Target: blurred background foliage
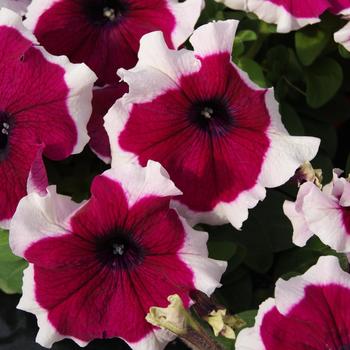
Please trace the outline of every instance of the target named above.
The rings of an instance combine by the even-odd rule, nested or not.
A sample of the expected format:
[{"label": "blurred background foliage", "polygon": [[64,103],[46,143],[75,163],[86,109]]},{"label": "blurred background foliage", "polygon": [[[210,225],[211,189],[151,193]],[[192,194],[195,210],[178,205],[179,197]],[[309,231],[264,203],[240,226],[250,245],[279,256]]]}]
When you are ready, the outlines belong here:
[{"label": "blurred background foliage", "polygon": [[[242,69],[261,87],[274,87],[284,124],[292,135],[313,135],[322,139],[319,155],[311,162],[315,168],[322,168],[325,183],[330,181],[333,167],[338,167],[350,173],[350,53],[333,41],[333,33],[344,25],[345,21],[329,14],[324,14],[320,23],[288,34],[277,34],[274,26],[258,20],[255,15],[231,10],[211,0],[206,0],[206,7],[199,20],[198,26],[213,20],[238,19],[240,23],[233,47],[233,61]],[[336,254],[317,239],[311,239],[303,249],[292,245],[292,226],[281,210],[285,199],[294,200],[297,190],[296,183],[290,182],[281,187],[268,190],[266,199],[251,211],[248,219],[240,232],[229,225],[214,227],[199,225],[199,229],[208,231],[210,235],[208,246],[211,257],[228,261],[228,268],[222,279],[223,287],[216,291],[215,297],[234,314],[249,310],[240,315],[251,325],[259,304],[273,294],[275,282],[280,277],[286,278],[302,273],[317,261],[320,255]],[[21,289],[21,276],[26,263],[12,254],[8,246],[8,236],[5,231],[0,236],[0,290],[1,305],[0,312],[0,350],[38,350],[42,348],[34,342],[37,329],[34,317],[15,309]],[[88,197],[90,184],[93,177],[108,168],[88,148],[82,154],[73,156],[62,162],[46,161],[50,182],[56,184],[60,193],[70,195],[78,202]],[[107,341],[93,341],[86,350],[113,349],[129,349],[122,341],[115,339]],[[64,341],[54,345],[53,350],[67,350],[80,348],[71,341]],[[187,349],[178,340],[166,349]],[[344,269],[348,268],[347,260],[339,254]],[[224,343],[227,349],[234,349],[234,341]]]}]

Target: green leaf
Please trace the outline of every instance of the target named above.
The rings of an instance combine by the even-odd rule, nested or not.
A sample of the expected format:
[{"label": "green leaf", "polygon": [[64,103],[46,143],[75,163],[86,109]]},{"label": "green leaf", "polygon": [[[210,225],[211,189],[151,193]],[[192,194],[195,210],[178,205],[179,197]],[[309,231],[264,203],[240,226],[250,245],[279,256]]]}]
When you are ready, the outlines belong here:
[{"label": "green leaf", "polygon": [[237,246],[234,242],[226,241],[209,241],[208,244],[209,256],[214,259],[223,260],[227,261],[232,258],[235,254],[237,250]]},{"label": "green leaf", "polygon": [[7,231],[0,230],[0,289],[8,294],[21,293],[22,289],[22,281],[23,271],[27,266],[27,262],[21,258],[18,257],[13,254],[9,246],[9,239]]},{"label": "green leaf", "polygon": [[233,52],[232,50],[233,58],[235,59],[243,54],[245,50],[245,46],[243,42],[241,40],[237,40],[235,39],[233,47]]},{"label": "green leaf", "polygon": [[261,67],[258,63],[251,59],[246,57],[241,57],[238,61],[238,66],[243,70],[248,73],[249,77],[257,84],[262,87],[266,87],[267,85],[265,77],[263,71]]},{"label": "green leaf", "polygon": [[250,30],[242,30],[238,32],[235,38],[236,39],[240,40],[242,42],[254,41],[257,40],[257,35],[254,31]]},{"label": "green leaf", "polygon": [[328,43],[330,38],[328,34],[324,31],[318,28],[314,27],[309,27],[303,30],[295,32],[295,46],[298,57],[303,64],[303,65],[308,66],[312,64],[321,53]]},{"label": "green leaf", "polygon": [[300,136],[305,134],[305,132],[304,127],[298,114],[294,108],[292,106],[285,102],[281,102],[279,106],[280,114],[281,114],[283,123],[291,135],[295,135]]},{"label": "green leaf", "polygon": [[350,59],[350,53],[344,46],[340,45],[338,47],[339,52],[342,57],[346,59]]},{"label": "green leaf", "polygon": [[322,106],[328,102],[337,92],[341,86],[343,79],[343,72],[341,66],[334,60],[330,58],[322,58],[306,70],[306,93],[307,103],[313,108],[318,108]]},{"label": "green leaf", "polygon": [[240,318],[246,323],[246,327],[250,327],[254,326],[255,320],[256,315],[258,310],[248,310],[237,314],[236,316]]}]

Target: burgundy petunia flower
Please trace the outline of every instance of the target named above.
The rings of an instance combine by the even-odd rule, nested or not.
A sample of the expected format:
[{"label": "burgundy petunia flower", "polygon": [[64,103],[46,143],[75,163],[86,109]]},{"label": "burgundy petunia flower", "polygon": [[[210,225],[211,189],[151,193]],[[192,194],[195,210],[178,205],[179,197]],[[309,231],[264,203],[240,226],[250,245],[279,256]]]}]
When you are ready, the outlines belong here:
[{"label": "burgundy petunia flower", "polygon": [[111,106],[115,103],[117,99],[121,97],[128,91],[128,87],[126,83],[121,82],[116,84],[102,87],[94,87],[92,103],[93,108],[92,115],[87,126],[88,133],[90,137],[90,141],[89,143],[90,147],[95,154],[106,163],[110,163],[111,159],[111,154],[109,141],[107,133],[104,127],[104,122],[103,118]]},{"label": "burgundy petunia flower", "polygon": [[122,69],[117,72],[129,85],[129,92],[112,107],[105,118],[105,126],[110,139],[112,154],[112,162],[133,161],[143,166],[151,159],[160,162],[183,193],[176,201],[177,208],[191,223],[202,222],[213,224],[229,222],[238,228],[248,216],[248,209],[253,207],[265,197],[265,187],[276,187],[287,181],[304,161],[313,158],[317,152],[319,140],[314,138],[290,136],[282,124],[272,89],[261,89],[250,81],[247,75],[236,67],[230,60],[234,34],[238,22],[231,20],[207,24],[197,29],[190,40],[194,48],[194,52],[186,50],[175,51],[168,48],[160,32],[148,34],[142,39],[137,67],[128,71]]},{"label": "burgundy petunia flower", "polygon": [[260,305],[254,328],[247,328],[241,331],[237,338],[235,350],[345,350],[350,348],[350,337],[349,333],[350,325],[349,311],[350,287],[350,275],[341,269],[337,258],[333,256],[326,256],[320,258],[317,264],[310,268],[304,275],[291,278],[287,281],[281,279],[277,281],[275,291],[275,299],[270,298]]},{"label": "burgundy petunia flower", "polygon": [[215,0],[218,2],[222,2],[227,6],[234,9],[255,13],[259,18],[269,23],[273,23],[277,25],[277,31],[281,33],[289,32],[320,21],[319,17],[324,11],[329,10],[336,14],[347,14],[350,9],[350,0]]},{"label": "burgundy petunia flower", "polygon": [[26,13],[27,8],[31,1],[32,0],[0,0],[0,8],[3,7],[4,7],[11,10],[16,12],[22,15]]},{"label": "burgundy petunia flower", "polygon": [[295,202],[285,201],[283,208],[286,215],[291,221],[294,229],[293,236],[293,243],[299,246],[304,246],[311,236],[317,235],[323,242],[339,252],[350,253],[350,183],[344,178],[339,178],[340,171],[336,170],[333,176],[333,181],[321,190],[311,182],[304,183],[300,188]]},{"label": "burgundy petunia flower", "polygon": [[75,204],[68,197],[56,194],[54,187],[49,187],[46,197],[33,192],[21,200],[11,224],[10,243],[14,253],[27,259],[30,264],[24,274],[23,295],[17,308],[36,314],[40,329],[36,340],[42,345],[48,347],[62,338],[71,338],[82,346],[96,338],[122,337],[133,349],[159,350],[163,348],[170,339],[166,332],[150,325],[144,318],[153,305],[164,307],[168,304],[167,297],[177,293],[188,307],[190,302],[189,292],[194,289],[201,290],[209,295],[220,285],[219,280],[226,267],[226,262],[209,259],[206,243],[208,237],[205,232],[194,231],[173,209],[169,209],[170,197],[180,193],[159,163],[149,162],[146,168],[137,169],[132,165],[126,165],[115,170],[109,170],[94,179],[91,190],[92,198],[83,204]]},{"label": "burgundy petunia flower", "polygon": [[1,68],[0,81],[0,226],[7,227],[20,199],[33,189],[44,191],[47,184],[46,173],[42,160],[42,154],[51,159],[59,160],[81,151],[88,140],[86,126],[91,113],[91,104],[92,86],[96,78],[95,74],[86,66],[82,64],[78,65],[71,64],[66,57],[53,57],[37,44],[34,37],[23,27],[20,16],[3,7],[0,11],[0,64]]},{"label": "burgundy petunia flower", "polygon": [[115,83],[119,80],[116,74],[117,69],[121,67],[130,68],[136,64],[140,38],[145,34],[157,30],[163,31],[167,42],[170,47],[176,48],[184,42],[192,32],[204,4],[204,0],[187,0],[181,3],[177,0],[34,0],[28,10],[26,24],[34,33],[40,42],[50,53],[67,55],[72,62],[85,62],[98,76],[100,83],[107,84]]}]

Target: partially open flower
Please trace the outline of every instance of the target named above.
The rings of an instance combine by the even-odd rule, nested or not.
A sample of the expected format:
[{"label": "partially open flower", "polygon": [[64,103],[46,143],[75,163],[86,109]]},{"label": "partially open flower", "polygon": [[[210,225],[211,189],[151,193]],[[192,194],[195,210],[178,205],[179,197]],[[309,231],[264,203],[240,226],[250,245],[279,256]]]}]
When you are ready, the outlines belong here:
[{"label": "partially open flower", "polygon": [[123,161],[132,161],[144,166],[149,159],[160,161],[184,195],[176,199],[176,207],[192,224],[200,222],[218,224],[230,222],[238,229],[248,216],[248,209],[253,207],[265,197],[265,187],[276,187],[287,181],[301,164],[315,156],[319,145],[319,139],[308,137],[293,137],[288,134],[282,123],[272,89],[261,89],[250,81],[247,75],[231,62],[232,45],[238,21],[228,20],[203,25],[196,30],[190,39],[195,51],[184,50],[176,51],[168,49],[160,31],[148,34],[142,38],[137,67],[127,71],[122,69],[117,72],[129,86],[129,92],[116,102],[105,118],[105,126],[110,139],[112,154],[112,163],[118,164]]},{"label": "partially open flower", "polygon": [[275,299],[270,298],[260,305],[254,328],[246,328],[239,333],[235,346],[235,350],[326,350],[334,350],[349,349],[350,345],[349,331],[350,325],[349,311],[350,285],[350,275],[341,269],[337,258],[333,256],[320,257],[317,264],[309,269],[304,275],[292,278],[287,281],[281,279],[277,281],[275,291]]},{"label": "partially open flower", "polygon": [[294,176],[294,178],[297,182],[299,186],[305,182],[310,181],[308,182],[313,182],[317,187],[322,188],[322,179],[323,181],[322,173],[322,169],[314,169],[311,164],[310,162],[305,162],[296,172]]},{"label": "partially open flower", "polygon": [[89,145],[93,152],[106,163],[110,163],[111,159],[111,154],[109,141],[107,133],[104,127],[104,122],[103,118],[111,106],[115,103],[117,99],[121,97],[128,91],[128,87],[126,83],[122,82],[102,87],[94,87],[92,103],[93,108],[91,117],[88,123],[87,128],[90,139]]},{"label": "partially open flower", "polygon": [[218,2],[222,2],[229,7],[235,9],[254,13],[261,19],[269,23],[277,24],[277,32],[284,33],[296,30],[309,24],[320,22],[320,15],[327,10],[329,10],[336,14],[348,14],[350,7],[350,0],[313,0],[309,1],[301,0],[215,0]]},{"label": "partially open flower", "polygon": [[3,7],[4,7],[11,10],[16,12],[21,15],[24,15],[26,12],[27,8],[31,1],[32,0],[0,0],[0,8]]},{"label": "partially open flower", "polygon": [[339,252],[350,253],[350,183],[344,178],[339,178],[340,171],[335,170],[332,182],[321,189],[311,182],[304,183],[300,188],[295,202],[285,201],[283,206],[284,212],[291,221],[293,226],[293,243],[299,246],[304,246],[311,236],[316,235],[320,238],[322,242]]},{"label": "partially open flower", "polygon": [[20,16],[3,7],[0,11],[0,65],[1,69],[0,80],[0,226],[7,227],[20,199],[29,191],[34,189],[40,192],[45,191],[47,183],[46,173],[42,160],[42,154],[50,159],[61,160],[72,154],[81,152],[88,140],[86,126],[91,113],[92,86],[97,76],[84,64],[71,64],[66,57],[55,57],[50,55],[41,47],[37,43],[34,37],[23,27]]},{"label": "partially open flower", "polygon": [[170,331],[175,334],[179,336],[186,334],[188,331],[189,324],[188,326],[189,313],[185,308],[181,299],[179,295],[175,294],[168,297],[169,305],[164,308],[153,306],[150,308],[149,312],[146,316],[146,320],[153,325]]},{"label": "partially open flower", "polygon": [[226,309],[213,310],[206,318],[205,318],[214,331],[214,335],[217,336],[221,335],[222,336],[229,339],[235,339],[236,336],[234,331],[244,325],[244,322],[237,317],[228,314]]},{"label": "partially open flower", "polygon": [[140,38],[145,34],[160,29],[164,34],[167,42],[170,47],[176,48],[184,42],[191,33],[200,14],[203,4],[203,0],[187,0],[183,2],[175,0],[34,0],[29,7],[27,17],[26,24],[34,33],[40,42],[50,53],[58,55],[63,54],[67,55],[72,62],[84,62],[97,74],[100,83],[105,84],[116,83],[119,79],[116,74],[118,67],[131,68],[136,64]]},{"label": "partially open flower", "polygon": [[31,263],[24,273],[23,295],[17,307],[37,315],[40,330],[36,340],[42,345],[48,347],[62,338],[73,338],[80,346],[96,338],[122,337],[133,349],[162,350],[170,339],[168,333],[147,323],[145,317],[150,307],[155,306],[166,307],[168,295],[178,294],[187,308],[190,302],[189,291],[193,289],[201,290],[209,295],[220,285],[219,280],[226,267],[227,263],[209,259],[206,243],[208,237],[206,233],[193,230],[173,209],[169,209],[170,197],[180,193],[159,163],[149,162],[146,168],[136,169],[131,165],[125,165],[117,170],[109,170],[94,179],[91,189],[92,197],[85,203],[75,204],[68,197],[56,194],[54,187],[49,187],[47,195],[43,196],[33,193],[22,199],[11,224],[10,235],[10,244],[15,254],[22,256]]}]

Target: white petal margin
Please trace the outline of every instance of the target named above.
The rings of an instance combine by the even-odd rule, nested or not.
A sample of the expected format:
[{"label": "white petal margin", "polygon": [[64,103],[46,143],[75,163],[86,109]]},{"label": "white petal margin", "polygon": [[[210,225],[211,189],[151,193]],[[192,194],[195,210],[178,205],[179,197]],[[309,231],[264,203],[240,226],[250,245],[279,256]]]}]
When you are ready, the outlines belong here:
[{"label": "white petal margin", "polygon": [[171,35],[171,37],[174,47],[177,48],[186,41],[193,31],[196,23],[205,4],[204,0],[187,0],[181,3],[176,0],[167,0],[167,2],[171,12],[175,17],[176,22],[175,27]]},{"label": "white petal margin", "polygon": [[192,229],[189,225],[186,220],[181,217],[180,216],[186,235],[185,241],[183,246],[178,253],[181,258],[181,260],[185,262],[194,275],[194,283],[196,288],[209,296],[213,293],[216,288],[221,287],[220,280],[227,267],[227,262],[208,258],[208,251],[207,247],[208,233]]},{"label": "white petal margin", "polygon": [[238,10],[242,10],[248,12],[253,12],[262,20],[269,23],[276,24],[277,26],[277,32],[282,33],[287,33],[294,30],[297,30],[307,25],[316,23],[321,20],[317,17],[307,17],[309,18],[296,17],[287,11],[282,5],[278,5],[271,2],[267,0],[216,0],[217,2],[224,3],[227,7]]},{"label": "white petal margin", "polygon": [[323,256],[319,258],[318,262],[302,275],[300,276],[290,278],[288,281],[281,279],[277,280],[275,291],[275,300],[277,309],[281,314],[285,315],[303,299],[305,295],[305,289],[307,286],[314,285],[322,287],[331,284],[339,285],[348,289],[350,289],[350,275],[341,269],[338,258],[334,256]]},{"label": "white petal margin", "polygon": [[31,31],[33,32],[36,26],[38,21],[43,13],[47,11],[50,8],[56,3],[57,3],[63,0],[32,0],[31,4],[28,7],[26,16],[26,20],[24,21],[24,25]]},{"label": "white petal margin", "polygon": [[28,5],[30,4],[31,0],[0,0],[0,8],[3,7],[11,10],[21,15],[24,15],[26,12]]},{"label": "white petal margin", "polygon": [[162,329],[155,328],[148,334],[137,342],[129,342],[122,338],[133,350],[162,350],[172,341],[177,337],[169,331]]},{"label": "white petal margin", "polygon": [[21,199],[19,203],[10,225],[10,232],[9,241],[12,251],[19,256],[24,257],[25,251],[34,243],[46,237],[58,236],[70,233],[69,219],[84,203],[77,204],[70,199],[70,197],[57,194],[55,186],[48,186],[46,195],[33,192]]},{"label": "white petal margin", "polygon": [[46,60],[63,68],[65,72],[64,79],[68,87],[69,92],[67,99],[67,105],[69,113],[76,126],[77,138],[76,144],[71,153],[80,153],[89,140],[87,132],[87,124],[92,112],[92,90],[94,82],[97,80],[97,76],[84,64],[75,64],[71,63],[66,56],[54,56],[48,53],[44,48],[40,46],[35,38],[30,31],[24,27],[21,17],[12,11],[2,7],[0,10],[0,26],[3,25],[9,26],[17,30],[27,39],[35,44],[35,48],[40,51]]},{"label": "white petal margin", "polygon": [[29,312],[36,315],[39,328],[39,330],[36,338],[36,342],[43,346],[47,348],[51,348],[54,343],[63,339],[67,338],[71,339],[76,342],[79,346],[83,347],[89,344],[73,337],[65,336],[58,333],[49,320],[47,311],[44,309],[37,303],[35,295],[34,268],[33,264],[29,264],[29,265],[24,271],[22,291],[23,293],[18,305],[17,304],[17,308],[24,311]]},{"label": "white petal margin", "polygon": [[146,196],[154,195],[160,197],[164,197],[181,195],[182,193],[170,179],[168,174],[164,168],[158,162],[152,161],[148,161],[147,166],[143,168],[132,163],[121,166],[107,170],[102,175],[120,183],[127,197],[129,208],[139,200]]},{"label": "white petal margin", "polygon": [[195,53],[202,57],[223,52],[227,52],[231,55],[233,43],[238,25],[240,21],[234,20],[227,20],[225,21],[220,21],[209,23],[200,27],[196,29],[190,39],[190,41],[193,46]]},{"label": "white petal margin", "polygon": [[4,7],[5,8],[0,8],[0,26],[7,26],[16,29],[23,36],[27,39],[35,44],[35,46],[39,45],[36,39],[33,34],[28,31],[24,26],[22,22],[22,18],[18,14],[13,11],[9,9]]},{"label": "white petal margin", "polygon": [[350,51],[350,23],[349,21],[346,25],[334,34],[334,41],[342,45],[346,50]]},{"label": "white petal margin", "polygon": [[92,109],[93,85],[97,78],[95,74],[88,66],[83,63],[79,64],[72,64],[66,56],[54,56],[50,54],[42,47],[38,45],[37,49],[42,53],[46,60],[62,67],[65,71],[64,78],[69,90],[67,98],[67,105],[70,116],[74,122],[76,128],[77,136],[76,143],[71,153],[72,154],[76,154],[81,152],[90,139],[87,130],[87,125],[92,113]]},{"label": "white petal margin", "polygon": [[260,335],[260,328],[262,324],[264,318],[266,314],[275,308],[275,299],[269,298],[262,303],[259,307],[258,313],[255,319],[255,323],[254,327],[246,328],[239,332],[235,345],[235,350],[267,350]]}]

